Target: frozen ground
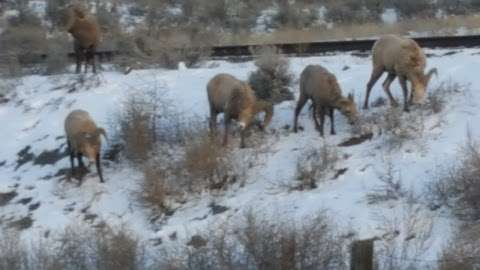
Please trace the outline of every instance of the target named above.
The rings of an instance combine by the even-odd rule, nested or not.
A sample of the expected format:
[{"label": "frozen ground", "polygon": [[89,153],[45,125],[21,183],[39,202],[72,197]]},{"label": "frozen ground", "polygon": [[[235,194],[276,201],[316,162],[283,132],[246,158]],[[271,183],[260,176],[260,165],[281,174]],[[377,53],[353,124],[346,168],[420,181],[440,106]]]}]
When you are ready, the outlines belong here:
[{"label": "frozen ground", "polygon": [[[88,75],[88,82],[71,93],[77,75],[27,76],[22,78],[7,103],[0,104],[0,142],[0,193],[16,192],[16,196],[0,207],[0,225],[7,228],[11,222],[29,216],[33,221],[32,226],[22,232],[24,237],[33,237],[74,224],[97,225],[104,222],[114,225],[126,225],[147,240],[162,238],[165,245],[184,244],[188,236],[228,220],[239,219],[248,208],[262,214],[285,218],[301,219],[323,209],[327,210],[342,230],[356,232],[358,238],[369,238],[384,233],[384,219],[394,220],[403,234],[408,213],[407,198],[370,205],[365,196],[380,185],[379,175],[384,174],[390,161],[400,174],[403,187],[420,197],[419,206],[422,218],[431,217],[434,226],[429,250],[424,258],[434,258],[452,227],[453,220],[446,211],[440,210],[433,212],[427,209],[421,197],[426,182],[434,176],[438,168],[454,163],[458,149],[465,142],[467,126],[474,137],[480,136],[480,128],[477,124],[480,100],[480,78],[477,71],[480,61],[480,49],[461,49],[457,50],[430,50],[429,66],[439,68],[439,77],[432,80],[431,88],[436,88],[440,83],[450,80],[469,85],[469,91],[449,94],[445,110],[439,114],[425,114],[423,135],[417,140],[408,142],[399,149],[389,152],[383,136],[376,131],[372,140],[350,147],[337,147],[342,158],[336,169],[347,168],[346,172],[334,180],[328,179],[314,190],[292,191],[287,187],[293,185],[297,159],[308,149],[318,148],[323,144],[335,145],[351,137],[349,128],[343,116],[336,117],[337,136],[326,135],[323,140],[314,129],[305,106],[299,121],[306,129],[297,134],[282,128],[292,124],[294,102],[284,102],[276,107],[272,125],[254,167],[249,170],[246,184],[242,187],[232,187],[229,191],[193,197],[161,224],[151,225],[146,211],[134,198],[142,175],[124,164],[107,164],[104,173],[107,182],[101,185],[95,173],[88,175],[80,187],[55,175],[58,171],[69,167],[68,158],[62,158],[54,164],[42,165],[41,153],[47,151],[64,150],[63,121],[69,111],[78,108],[88,110],[99,125],[109,128],[109,117],[118,109],[129,94],[154,89],[161,91],[163,98],[171,100],[181,112],[188,116],[206,119],[208,114],[205,86],[208,80],[217,73],[228,72],[244,80],[255,67],[253,62],[233,63],[222,61],[207,62],[202,68],[178,70],[138,70],[126,75],[115,72],[101,72],[98,76]],[[371,72],[370,58],[356,54],[338,54],[326,56],[291,59],[291,69],[295,75],[294,92],[298,95],[298,75],[307,64],[321,64],[336,74],[344,93],[353,92],[359,104],[363,102],[365,85]],[[218,215],[212,215],[208,206],[212,201],[230,209]],[[372,91],[372,100],[385,95],[379,82]],[[395,96],[402,97],[396,81],[391,87]],[[367,113],[382,113],[387,107],[373,108]],[[240,155],[249,156],[253,149],[238,150]],[[177,231],[178,240],[169,240],[168,235]],[[22,158],[26,162],[19,167]],[[411,114],[420,113],[415,109]]]}]

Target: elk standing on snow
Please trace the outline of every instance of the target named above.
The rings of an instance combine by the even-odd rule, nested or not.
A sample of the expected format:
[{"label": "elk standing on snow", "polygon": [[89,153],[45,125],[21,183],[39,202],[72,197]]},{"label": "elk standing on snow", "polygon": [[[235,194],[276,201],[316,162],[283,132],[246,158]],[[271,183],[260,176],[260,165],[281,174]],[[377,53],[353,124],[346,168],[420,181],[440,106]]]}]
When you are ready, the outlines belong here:
[{"label": "elk standing on snow", "polygon": [[[386,35],[376,41],[372,49],[373,71],[370,79],[367,85],[367,89],[364,106],[364,109],[368,109],[368,102],[370,93],[372,88],[384,72],[389,73],[383,84],[383,87],[389,99],[392,106],[398,106],[397,102],[393,97],[390,91],[390,85],[398,75],[399,81],[403,92],[404,102],[404,111],[409,111],[409,103],[413,103],[417,104],[423,102],[428,84],[433,74],[438,72],[436,68],[431,69],[426,75],[424,72],[426,65],[426,58],[422,50],[414,40],[394,35]],[[411,82],[412,88],[410,95],[410,100],[407,100],[408,96],[407,80]]]},{"label": "elk standing on snow", "polygon": [[90,116],[89,113],[83,110],[74,110],[65,118],[65,128],[68,150],[70,157],[72,176],[74,172],[74,158],[78,158],[78,166],[81,168],[85,168],[82,160],[82,156],[86,156],[89,161],[89,166],[93,163],[95,163],[99,177],[101,182],[104,182],[102,172],[100,161],[101,141],[100,135],[103,135],[106,139],[106,133],[104,129],[96,126],[96,124]]},{"label": "elk standing on snow", "polygon": [[256,98],[255,93],[247,83],[241,81],[229,74],[218,74],[210,80],[207,86],[207,91],[210,108],[210,129],[213,133],[216,129],[216,118],[219,113],[224,113],[225,132],[224,137],[223,144],[227,146],[228,140],[229,127],[232,119],[238,120],[241,130],[241,139],[240,148],[245,147],[244,137],[247,129],[251,124],[257,114],[261,112],[265,112],[265,118],[260,129],[265,129],[271,120],[273,113],[273,104]]},{"label": "elk standing on snow", "polygon": [[[316,129],[320,131],[321,136],[325,135],[323,131],[325,116],[328,113],[330,117],[331,127],[331,134],[335,134],[334,123],[334,109],[338,109],[342,114],[346,116],[350,124],[352,124],[356,121],[358,114],[354,100],[353,95],[349,94],[347,98],[343,97],[341,89],[335,76],[320,65],[309,65],[302,71],[300,81],[300,97],[297,104],[294,115],[294,132],[297,132],[297,128],[298,116],[303,107],[308,100],[312,100],[313,104],[313,117]],[[318,123],[317,116],[320,116],[320,123]]]},{"label": "elk standing on snow", "polygon": [[67,30],[72,36],[74,40],[74,50],[76,58],[76,72],[80,74],[82,60],[85,60],[85,72],[87,72],[88,63],[91,63],[93,73],[96,73],[95,55],[96,49],[98,46],[100,37],[100,33],[98,25],[94,19],[86,16],[86,12],[80,6],[72,5],[67,8]]}]

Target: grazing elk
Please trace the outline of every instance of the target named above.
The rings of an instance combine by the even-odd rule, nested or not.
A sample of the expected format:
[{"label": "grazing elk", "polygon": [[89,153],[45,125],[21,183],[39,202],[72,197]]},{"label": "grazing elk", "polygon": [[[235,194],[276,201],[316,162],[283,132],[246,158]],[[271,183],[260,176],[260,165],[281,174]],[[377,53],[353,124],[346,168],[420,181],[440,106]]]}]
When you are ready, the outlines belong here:
[{"label": "grazing elk", "polygon": [[241,140],[240,147],[244,149],[245,145],[244,139],[247,128],[251,125],[256,115],[261,112],[265,112],[265,117],[260,129],[265,129],[271,120],[273,113],[273,103],[256,98],[255,93],[247,83],[239,80],[233,76],[228,74],[218,74],[211,79],[207,85],[207,91],[210,108],[210,129],[213,133],[216,129],[217,122],[216,118],[219,113],[224,113],[225,131],[223,145],[227,145],[228,139],[229,128],[232,119],[238,120],[241,130]]},{"label": "grazing elk", "polygon": [[100,134],[106,138],[106,133],[104,129],[96,126],[96,124],[90,116],[89,113],[83,110],[75,110],[70,112],[66,118],[64,123],[67,141],[68,153],[69,151],[72,174],[74,173],[74,158],[76,157],[78,161],[78,166],[81,168],[85,168],[82,160],[82,156],[86,156],[89,162],[89,166],[95,162],[100,182],[104,182],[100,160],[101,142]]},{"label": "grazing elk", "polygon": [[[298,116],[303,107],[308,100],[312,100],[313,104],[313,117],[316,129],[318,129],[322,137],[324,134],[324,124],[325,114],[329,113],[331,125],[331,134],[335,134],[334,121],[334,110],[338,109],[342,114],[346,116],[350,124],[352,124],[358,119],[358,114],[354,100],[353,95],[349,94],[347,98],[343,97],[341,89],[334,74],[331,73],[321,66],[319,65],[309,65],[301,72],[300,85],[300,96],[294,114],[294,132],[298,132],[297,128]],[[319,124],[317,117],[320,116],[320,122]]]},{"label": "grazing elk", "polygon": [[[366,95],[364,105],[364,109],[368,109],[368,102],[370,93],[374,85],[385,71],[389,74],[383,84],[383,87],[389,99],[392,106],[398,106],[397,102],[393,97],[390,91],[390,86],[397,76],[398,76],[404,99],[404,111],[409,111],[409,103],[419,104],[423,102],[428,84],[433,74],[437,74],[437,68],[432,68],[426,75],[424,72],[426,65],[426,58],[422,50],[414,40],[394,35],[386,35],[376,41],[372,49],[373,70],[369,81],[367,84]],[[412,88],[408,101],[408,92],[407,81],[410,81]]]},{"label": "grazing elk", "polygon": [[87,16],[85,11],[80,7],[76,5],[71,5],[66,8],[67,22],[67,30],[72,36],[74,40],[74,49],[76,60],[76,73],[81,73],[81,62],[85,60],[85,72],[86,74],[88,64],[91,63],[93,73],[96,73],[95,53],[99,44],[100,36],[100,31],[97,22],[92,18]]}]

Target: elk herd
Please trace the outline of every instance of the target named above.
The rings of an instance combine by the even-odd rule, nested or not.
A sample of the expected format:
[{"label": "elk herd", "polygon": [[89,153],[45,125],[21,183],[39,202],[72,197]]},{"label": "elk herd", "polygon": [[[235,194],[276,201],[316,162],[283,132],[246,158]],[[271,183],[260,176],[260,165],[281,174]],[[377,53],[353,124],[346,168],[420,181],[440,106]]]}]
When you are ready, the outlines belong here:
[{"label": "elk herd", "polygon": [[[366,86],[366,93],[363,108],[368,109],[370,93],[374,85],[385,71],[388,75],[383,83],[383,88],[392,106],[399,106],[390,91],[390,86],[397,76],[403,93],[403,110],[408,112],[411,104],[419,104],[424,101],[428,84],[433,74],[438,73],[434,67],[425,74],[426,57],[422,50],[414,40],[396,35],[385,35],[377,40],[373,46],[372,51],[373,70],[370,78]],[[210,112],[209,128],[213,135],[217,130],[217,114],[224,113],[224,125],[223,146],[227,145],[232,120],[236,120],[240,129],[240,148],[245,147],[245,135],[247,130],[254,122],[255,117],[261,112],[265,113],[264,121],[258,125],[262,131],[267,127],[273,116],[273,103],[257,98],[251,86],[246,82],[240,80],[229,74],[221,73],[212,77],[206,86]],[[352,94],[344,95],[335,75],[320,65],[309,65],[301,72],[299,86],[299,98],[293,114],[293,132],[298,132],[298,115],[308,100],[312,101],[312,114],[315,127],[323,138],[325,115],[330,117],[330,134],[335,134],[334,119],[335,109],[344,115],[350,124],[354,124],[360,116]],[[65,129],[72,172],[74,168],[74,159],[77,158],[79,166],[83,166],[82,156],[86,156],[91,164],[95,163],[102,183],[103,179],[100,161],[101,135],[107,136],[105,130],[98,127],[88,113],[82,110],[74,110],[65,118]],[[93,72],[96,71],[93,56],[99,40],[98,26],[87,18],[85,13],[73,7],[68,9],[68,30],[74,39],[74,46],[77,59],[76,71],[80,72],[81,59],[86,59],[85,72],[89,61],[93,66]],[[409,94],[407,82],[411,83],[411,89]]]}]

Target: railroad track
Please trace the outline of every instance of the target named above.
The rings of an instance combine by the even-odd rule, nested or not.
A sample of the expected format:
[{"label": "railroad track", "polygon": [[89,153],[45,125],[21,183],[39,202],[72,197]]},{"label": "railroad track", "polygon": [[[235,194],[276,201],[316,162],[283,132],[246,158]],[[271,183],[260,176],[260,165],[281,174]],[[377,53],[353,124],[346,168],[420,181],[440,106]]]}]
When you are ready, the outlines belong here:
[{"label": "railroad track", "polygon": [[[265,46],[273,46],[279,49],[282,54],[293,56],[301,56],[321,54],[332,52],[345,52],[354,51],[365,52],[370,51],[376,39],[363,39],[359,40],[335,41],[310,42],[290,43],[251,45],[219,46],[212,47],[211,59],[240,58],[253,58],[252,53]],[[414,38],[423,48],[453,48],[462,47],[467,48],[476,47],[480,47],[480,35],[470,35],[466,36],[450,36],[422,37]],[[113,50],[97,50],[96,55],[101,62],[110,62],[115,56],[119,55],[119,51]],[[42,62],[49,56],[45,54],[40,54],[37,59]],[[73,59],[75,54],[72,52],[67,55]]]},{"label": "railroad track", "polygon": [[[331,52],[366,51],[370,51],[376,39],[363,39],[361,40],[337,41],[311,42],[307,43],[293,43],[273,44],[271,45],[278,48],[283,54],[292,55],[311,55]],[[470,35],[466,36],[445,36],[412,38],[417,41],[421,47],[428,48],[448,48],[463,47],[467,48],[476,47],[480,47],[480,35]],[[241,45],[239,46],[225,46],[213,47],[212,58],[233,57],[246,57],[251,56],[251,51],[266,45]]]}]

